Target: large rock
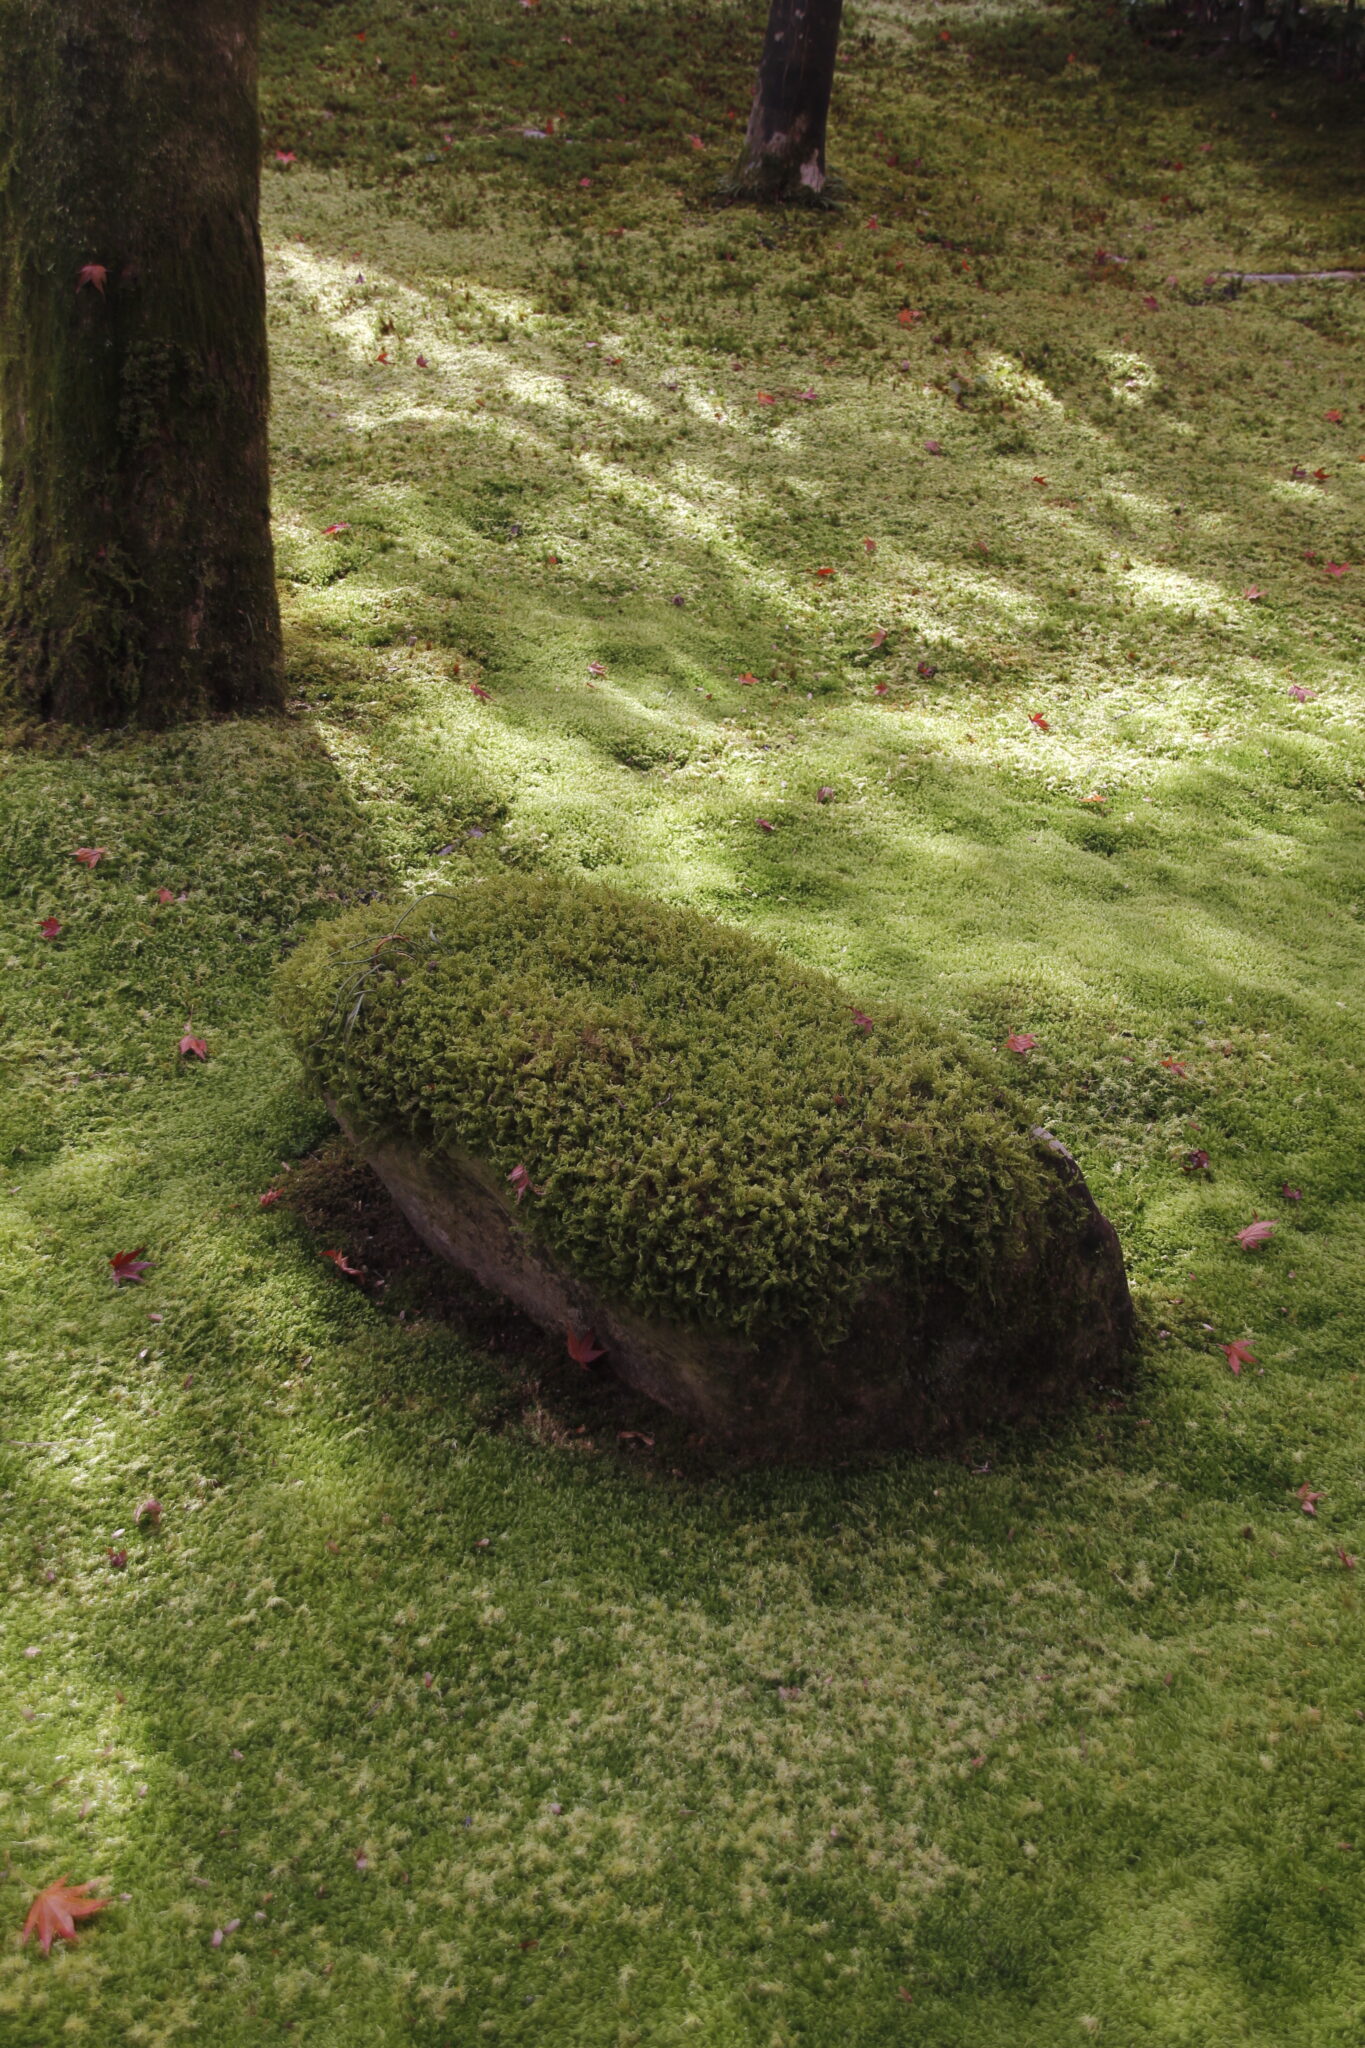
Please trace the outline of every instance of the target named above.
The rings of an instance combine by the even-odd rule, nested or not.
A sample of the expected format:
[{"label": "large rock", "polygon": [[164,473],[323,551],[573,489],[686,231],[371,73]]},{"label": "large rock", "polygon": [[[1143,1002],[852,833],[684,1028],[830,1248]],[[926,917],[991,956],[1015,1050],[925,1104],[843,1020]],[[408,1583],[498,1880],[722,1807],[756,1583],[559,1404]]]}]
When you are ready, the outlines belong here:
[{"label": "large rock", "polygon": [[310,1073],[340,1122],[428,1245],[560,1335],[594,1339],[621,1378],[717,1439],[775,1455],[818,1457],[930,1441],[944,1430],[1034,1415],[1117,1373],[1134,1329],[1119,1243],[1063,1144],[1028,1122],[996,1066],[914,1016],[857,1011],[836,984],[704,920],[579,885],[504,877],[400,909],[370,906],[321,931],[284,970],[283,1009]]}]

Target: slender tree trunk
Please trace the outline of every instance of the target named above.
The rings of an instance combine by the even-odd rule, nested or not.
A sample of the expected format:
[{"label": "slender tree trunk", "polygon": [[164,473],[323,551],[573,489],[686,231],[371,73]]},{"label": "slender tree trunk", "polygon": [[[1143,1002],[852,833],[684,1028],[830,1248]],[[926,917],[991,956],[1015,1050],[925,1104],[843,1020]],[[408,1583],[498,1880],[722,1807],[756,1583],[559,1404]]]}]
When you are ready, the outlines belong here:
[{"label": "slender tree trunk", "polygon": [[767,31],[742,156],[733,182],[738,190],[760,198],[819,197],[826,183],[825,142],[843,0],[771,0]]},{"label": "slender tree trunk", "polygon": [[7,695],[38,715],[87,724],[149,724],[273,703],[280,698],[280,632],[269,521],[268,398],[256,89],[259,0],[0,0],[0,673]]}]

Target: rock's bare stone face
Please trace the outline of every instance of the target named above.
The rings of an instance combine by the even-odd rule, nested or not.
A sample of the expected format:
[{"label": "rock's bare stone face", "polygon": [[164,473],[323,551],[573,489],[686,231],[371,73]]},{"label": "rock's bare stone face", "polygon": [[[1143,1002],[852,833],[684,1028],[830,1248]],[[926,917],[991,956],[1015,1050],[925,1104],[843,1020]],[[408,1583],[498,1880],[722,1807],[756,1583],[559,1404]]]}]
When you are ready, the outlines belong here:
[{"label": "rock's bare stone face", "polygon": [[816,1460],[930,1442],[945,1429],[1031,1417],[1118,1373],[1134,1332],[1134,1314],[1116,1232],[1099,1211],[1070,1152],[1045,1130],[1031,1133],[1056,1175],[1034,1251],[999,1272],[990,1299],[944,1285],[915,1303],[892,1285],[868,1290],[844,1339],[829,1347],[799,1330],[751,1340],[726,1330],[670,1325],[609,1300],[567,1272],[537,1243],[487,1165],[456,1150],[425,1158],[415,1144],[354,1133],[334,1102],[332,1111],[430,1249],[506,1297],[553,1334],[592,1335],[621,1379],[719,1441],[772,1456]]}]

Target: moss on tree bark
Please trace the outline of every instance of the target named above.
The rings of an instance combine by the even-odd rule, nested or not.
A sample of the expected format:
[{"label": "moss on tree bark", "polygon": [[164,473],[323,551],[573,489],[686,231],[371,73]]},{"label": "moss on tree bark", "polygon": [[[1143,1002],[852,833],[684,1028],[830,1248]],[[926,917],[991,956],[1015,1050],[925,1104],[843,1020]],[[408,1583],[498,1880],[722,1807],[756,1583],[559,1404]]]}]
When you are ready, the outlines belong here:
[{"label": "moss on tree bark", "polygon": [[792,198],[819,199],[826,185],[825,142],[843,0],[771,0],[764,46],[742,155],[729,188],[735,195],[774,200]]},{"label": "moss on tree bark", "polygon": [[256,97],[259,0],[0,0],[0,667],[8,697],[38,716],[91,724],[151,723],[272,704],[280,698],[280,633],[269,520],[268,387]]}]

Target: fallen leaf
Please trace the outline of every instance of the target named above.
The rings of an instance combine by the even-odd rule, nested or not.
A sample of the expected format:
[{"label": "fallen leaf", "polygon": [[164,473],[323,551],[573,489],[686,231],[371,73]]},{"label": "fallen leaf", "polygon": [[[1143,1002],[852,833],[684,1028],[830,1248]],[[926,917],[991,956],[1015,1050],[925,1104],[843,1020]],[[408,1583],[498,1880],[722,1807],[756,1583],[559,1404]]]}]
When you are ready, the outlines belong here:
[{"label": "fallen leaf", "polygon": [[587,1332],[580,1335],[572,1326],[568,1326],[566,1332],[566,1345],[569,1356],[577,1363],[584,1368],[605,1355],[604,1351],[596,1345],[592,1332]]},{"label": "fallen leaf", "polygon": [[853,1019],[858,1028],[869,1034],[873,1032],[874,1028],[873,1020],[865,1013],[855,1007],[852,1011]]},{"label": "fallen leaf", "polygon": [[885,680],[880,680],[874,686],[874,694],[882,697],[888,694],[889,686]]},{"label": "fallen leaf", "polygon": [[155,900],[164,905],[175,901],[175,893],[168,888],[162,887],[155,892]]},{"label": "fallen leaf", "polygon": [[940,443],[935,439],[926,439],[923,444],[925,452],[932,456],[942,456],[944,451]]},{"label": "fallen leaf", "polygon": [[617,1434],[618,1441],[622,1443],[637,1442],[648,1448],[654,1448],[654,1438],[636,1430],[619,1430]]},{"label": "fallen leaf", "polygon": [[64,1874],[37,1894],[30,1907],[24,1926],[21,1947],[36,1933],[44,1956],[49,1953],[54,1939],[74,1940],[76,1936],[76,1921],[94,1915],[113,1902],[108,1899],[94,1899],[86,1896],[93,1888],[93,1880],[72,1887]]},{"label": "fallen leaf", "polygon": [[761,390],[756,393],[756,402],[761,405],[772,405],[776,403],[776,399],[774,395]]},{"label": "fallen leaf", "polygon": [[1183,1171],[1192,1172],[1207,1170],[1210,1164],[1210,1157],[1206,1151],[1196,1149],[1188,1152],[1183,1162]]},{"label": "fallen leaf", "polygon": [[1037,711],[1029,715],[1030,723],[1045,734],[1051,730],[1049,722],[1045,716]]},{"label": "fallen leaf", "polygon": [[748,686],[757,684],[758,678],[750,672],[746,671],[739,675],[738,680],[742,685]]},{"label": "fallen leaf", "polygon": [[1027,1033],[1010,1034],[1004,1042],[1006,1049],[1021,1056],[1026,1055],[1035,1048],[1038,1042],[1035,1036]]},{"label": "fallen leaf", "polygon": [[1274,1220],[1255,1219],[1236,1233],[1237,1240],[1245,1250],[1257,1249],[1266,1243],[1274,1233],[1277,1226]]},{"label": "fallen leaf", "polygon": [[107,855],[108,849],[101,847],[80,847],[75,850],[74,858],[93,871],[99,860]]},{"label": "fallen leaf", "polygon": [[265,1191],[259,1198],[259,1207],[268,1208],[274,1206],[281,1198],[281,1193],[279,1189],[272,1188]]},{"label": "fallen leaf", "polygon": [[274,159],[279,165],[288,166],[297,160],[295,152],[276,150],[274,154]]},{"label": "fallen leaf", "polygon": [[1341,424],[1343,421],[1343,415],[1341,411],[1336,409],[1332,409],[1325,412],[1323,416],[1324,420],[1333,424]]},{"label": "fallen leaf", "polygon": [[819,578],[831,578],[835,572],[832,566],[821,566],[816,569],[814,573]]},{"label": "fallen leaf", "polygon": [[1243,1365],[1254,1365],[1258,1362],[1248,1343],[1242,1340],[1237,1340],[1221,1347],[1227,1360],[1230,1369],[1234,1376],[1240,1376]]},{"label": "fallen leaf", "polygon": [[352,1264],[340,1249],[325,1249],[319,1255],[333,1263],[337,1271],[350,1277],[363,1278],[363,1269]]},{"label": "fallen leaf", "polygon": [[469,686],[470,691],[479,701],[491,701],[491,693],[478,684],[471,682]]},{"label": "fallen leaf", "polygon": [[324,537],[331,537],[350,530],[350,522],[338,522],[329,525],[323,529]]},{"label": "fallen leaf", "polygon": [[1290,685],[1289,697],[1296,702],[1303,703],[1313,700],[1316,694],[1301,684]]},{"label": "fallen leaf", "polygon": [[153,1263],[145,1257],[145,1246],[134,1250],[116,1253],[110,1257],[109,1263],[115,1286],[126,1284],[142,1284]]},{"label": "fallen leaf", "polygon": [[921,660],[917,665],[917,674],[925,679],[932,679],[937,673],[937,666],[926,660]]},{"label": "fallen leaf", "polygon": [[[1344,1568],[1348,1570],[1356,1569],[1357,1560],[1356,1556],[1338,1547],[1337,1554]],[[1339,1844],[1338,1847],[1349,1846],[1349,1845]]]},{"label": "fallen leaf", "polygon": [[922,310],[907,308],[902,308],[898,314],[898,324],[907,327],[924,318],[925,314]]},{"label": "fallen leaf", "polygon": [[45,940],[55,940],[63,929],[62,923],[54,917],[49,917],[40,921],[40,931]]},{"label": "fallen leaf", "polygon": [[704,150],[705,146],[704,142],[700,136],[695,134],[689,134],[687,139],[694,150]]},{"label": "fallen leaf", "polygon": [[128,1555],[126,1549],[107,1548],[106,1554],[110,1568],[115,1571],[122,1571],[127,1567]]},{"label": "fallen leaf", "polygon": [[816,802],[822,804],[826,804],[834,798],[836,792],[833,786],[820,786],[816,793]]},{"label": "fallen leaf", "polygon": [[1258,601],[1264,596],[1264,592],[1259,586],[1250,586],[1243,592],[1245,599],[1252,601]]},{"label": "fallen leaf", "polygon": [[1302,1190],[1292,1186],[1286,1182],[1282,1184],[1280,1192],[1284,1199],[1294,1202],[1302,1201]]},{"label": "fallen leaf", "polygon": [[544,1190],[533,1185],[528,1169],[522,1164],[517,1164],[507,1176],[508,1182],[515,1188],[518,1205],[527,1192],[537,1195],[543,1194]]},{"label": "fallen leaf", "polygon": [[1302,1512],[1306,1515],[1316,1518],[1317,1510],[1316,1503],[1325,1495],[1320,1491],[1315,1491],[1306,1481],[1297,1491],[1297,1497],[1300,1503]]},{"label": "fallen leaf", "polygon": [[605,677],[607,673],[605,666],[601,662],[593,660],[588,663],[588,670],[590,674],[599,677]]},{"label": "fallen leaf", "polygon": [[139,1504],[134,1514],[134,1525],[140,1525],[145,1521],[153,1528],[159,1527],[163,1512],[162,1504],[154,1498],[148,1498]]},{"label": "fallen leaf", "polygon": [[887,629],[878,628],[871,631],[870,636],[874,648],[882,646],[888,637]]},{"label": "fallen leaf", "polygon": [[771,834],[775,829],[771,822],[764,818],[759,818],[757,821],[758,828],[764,832]]},{"label": "fallen leaf", "polygon": [[1150,294],[1145,294],[1142,299],[1142,304],[1145,310],[1149,312],[1154,312],[1158,310],[1159,303],[1156,297]]},{"label": "fallen leaf", "polygon": [[378,353],[375,359],[378,364],[388,365],[389,358],[387,349],[381,349]]},{"label": "fallen leaf", "polygon": [[874,538],[864,537],[863,543],[865,551],[868,555],[874,555],[877,550],[877,544]]},{"label": "fallen leaf", "polygon": [[178,1052],[183,1057],[193,1057],[206,1062],[210,1055],[207,1044],[203,1038],[190,1034],[188,1030],[178,1041]]},{"label": "fallen leaf", "polygon": [[1347,563],[1340,563],[1326,562],[1325,567],[1325,573],[1329,576],[1336,578],[1343,576],[1349,571],[1351,565]]},{"label": "fallen leaf", "polygon": [[1179,1078],[1185,1078],[1188,1072],[1187,1064],[1182,1060],[1171,1057],[1166,1057],[1161,1060],[1161,1066],[1171,1072]]},{"label": "fallen leaf", "polygon": [[1079,801],[1088,804],[1103,806],[1107,801],[1107,796],[1097,791],[1093,791]]},{"label": "fallen leaf", "polygon": [[1048,484],[1048,480],[1045,476],[1039,475],[1033,475],[1032,482],[1036,485],[1046,487]]}]

